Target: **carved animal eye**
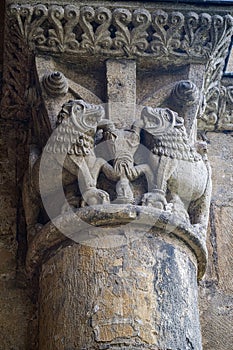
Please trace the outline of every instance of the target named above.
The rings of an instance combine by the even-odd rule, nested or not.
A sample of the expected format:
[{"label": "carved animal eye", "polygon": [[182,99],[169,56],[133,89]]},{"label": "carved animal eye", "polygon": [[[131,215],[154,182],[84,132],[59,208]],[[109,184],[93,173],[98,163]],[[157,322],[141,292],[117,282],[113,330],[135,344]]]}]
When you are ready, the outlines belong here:
[{"label": "carved animal eye", "polygon": [[75,111],[80,111],[84,110],[84,106],[80,104],[77,104],[75,108],[77,110]]},{"label": "carved animal eye", "polygon": [[128,144],[132,146],[136,146],[139,142],[139,136],[136,134],[132,133],[130,136],[129,141],[128,139]]}]

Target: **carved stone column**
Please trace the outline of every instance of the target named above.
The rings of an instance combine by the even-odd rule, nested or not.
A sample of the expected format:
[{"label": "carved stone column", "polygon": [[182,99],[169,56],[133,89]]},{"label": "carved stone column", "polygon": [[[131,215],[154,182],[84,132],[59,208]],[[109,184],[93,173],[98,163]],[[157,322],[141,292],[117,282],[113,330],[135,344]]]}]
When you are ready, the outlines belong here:
[{"label": "carved stone column", "polygon": [[[204,271],[206,258],[204,245],[190,226],[185,225],[180,219],[152,208],[128,205],[124,206],[116,205],[107,205],[102,208],[96,207],[81,209],[77,215],[67,214],[60,217],[60,225],[70,225],[73,229],[73,238],[77,239],[80,234],[76,228],[80,226],[80,220],[85,219],[91,226],[86,231],[86,236],[91,239],[79,244],[66,240],[53,225],[47,225],[34,240],[28,256],[28,266],[40,266],[39,299],[39,349],[46,349],[139,349],[202,349],[199,321],[197,295],[197,268],[200,278]],[[48,249],[53,252],[48,258]],[[85,233],[83,228],[81,234]]]},{"label": "carved stone column", "polygon": [[[72,100],[64,104],[57,118],[57,126],[43,150],[42,156],[35,161],[31,179],[25,176],[24,203],[28,227],[29,247],[27,258],[27,268],[31,275],[39,273],[39,349],[69,348],[88,349],[122,348],[129,349],[172,349],[190,347],[201,349],[201,336],[199,323],[197,297],[197,277],[201,278],[205,270],[206,258],[205,237],[211,188],[208,162],[195,149],[189,142],[183,119],[175,112],[167,108],[144,107],[141,112],[141,118],[128,129],[117,129],[112,121],[103,118],[104,107],[87,103],[82,100]],[[51,220],[41,219],[42,214],[35,200],[38,196],[35,185],[38,175],[43,206]],[[96,155],[92,147],[99,128],[103,132],[96,146]],[[98,151],[111,154],[112,163],[98,156]],[[61,75],[49,76],[51,82]],[[76,187],[75,174],[78,180],[79,192]],[[63,177],[64,193],[61,184],[61,173]],[[44,100],[49,111],[51,105]],[[32,223],[40,218],[40,224]],[[137,151],[141,161],[136,160]],[[174,147],[171,141],[177,139]]]},{"label": "carved stone column", "polygon": [[17,98],[12,87],[17,80],[17,72],[24,72],[25,81],[19,81],[19,91],[23,97],[18,115],[22,118],[26,115],[30,123],[28,142],[30,151],[29,168],[24,177],[23,198],[28,236],[27,268],[29,275],[39,279],[39,333],[38,338],[39,350],[149,349],[154,350],[202,349],[197,300],[197,280],[205,273],[206,255],[205,240],[211,192],[211,174],[206,153],[206,143],[197,139],[197,124],[217,123],[213,106],[213,96],[216,91],[232,33],[233,19],[226,11],[215,8],[207,14],[205,8],[193,8],[163,3],[143,4],[135,3],[119,6],[108,1],[100,6],[95,2],[78,6],[57,1],[57,5],[49,5],[44,1],[37,5],[17,4],[7,1],[7,28],[9,37],[14,33],[13,44],[25,49],[30,67],[25,74],[19,54],[16,70],[13,46],[7,46],[6,55],[12,59],[5,77],[12,89],[4,88],[3,105],[9,97],[10,90],[15,109]]}]

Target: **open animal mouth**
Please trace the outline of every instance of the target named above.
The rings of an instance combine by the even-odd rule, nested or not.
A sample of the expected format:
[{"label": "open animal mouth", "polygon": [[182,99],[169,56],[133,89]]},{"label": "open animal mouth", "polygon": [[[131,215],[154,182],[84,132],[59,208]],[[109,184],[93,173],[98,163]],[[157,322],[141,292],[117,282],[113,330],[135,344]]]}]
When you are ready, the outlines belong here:
[{"label": "open animal mouth", "polygon": [[95,129],[99,121],[104,117],[105,113],[104,108],[100,105],[98,105],[88,104],[81,100],[76,103],[72,112],[72,118],[74,123],[78,128],[79,129],[83,129],[83,131]]},{"label": "open animal mouth", "polygon": [[102,118],[104,114],[103,115],[100,110],[100,113],[93,113],[93,110],[89,115],[87,114],[85,115],[84,124],[87,128],[93,128],[93,126],[95,126]]},{"label": "open animal mouth", "polygon": [[103,117],[104,119],[105,113],[104,108],[100,105],[88,105],[84,107],[84,112],[83,114],[84,118],[83,122],[86,127],[93,128]]},{"label": "open animal mouth", "polygon": [[142,111],[141,117],[144,123],[144,129],[148,131],[150,133],[154,135],[157,135],[165,132],[174,127],[179,128],[183,127],[184,123],[184,121],[182,117],[181,117],[175,112],[169,109],[160,108],[144,107]]}]

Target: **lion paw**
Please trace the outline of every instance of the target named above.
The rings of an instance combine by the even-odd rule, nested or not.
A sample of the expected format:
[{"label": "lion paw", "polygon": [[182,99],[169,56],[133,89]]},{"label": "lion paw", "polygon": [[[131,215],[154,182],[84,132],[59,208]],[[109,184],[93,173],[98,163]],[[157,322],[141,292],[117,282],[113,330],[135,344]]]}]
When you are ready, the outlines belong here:
[{"label": "lion paw", "polygon": [[166,200],[164,191],[160,190],[154,190],[151,192],[149,192],[144,195],[142,201],[142,205],[145,206],[153,207],[162,210],[166,210],[167,204],[167,200]]}]

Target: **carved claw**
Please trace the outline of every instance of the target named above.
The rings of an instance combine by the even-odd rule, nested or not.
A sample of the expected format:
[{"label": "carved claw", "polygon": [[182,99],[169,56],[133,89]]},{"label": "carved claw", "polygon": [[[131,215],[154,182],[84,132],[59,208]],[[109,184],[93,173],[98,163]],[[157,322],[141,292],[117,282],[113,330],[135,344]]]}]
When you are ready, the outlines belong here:
[{"label": "carved claw", "polygon": [[94,188],[90,188],[92,189],[88,189],[83,195],[83,200],[82,207],[86,205],[92,206],[90,205],[105,204],[110,203],[110,199],[108,193],[102,190]]},{"label": "carved claw", "polygon": [[142,200],[142,204],[143,206],[147,206],[157,208],[162,210],[166,210],[167,206],[167,200],[166,200],[164,191],[160,190],[154,190],[151,192],[149,192],[144,195]]}]

